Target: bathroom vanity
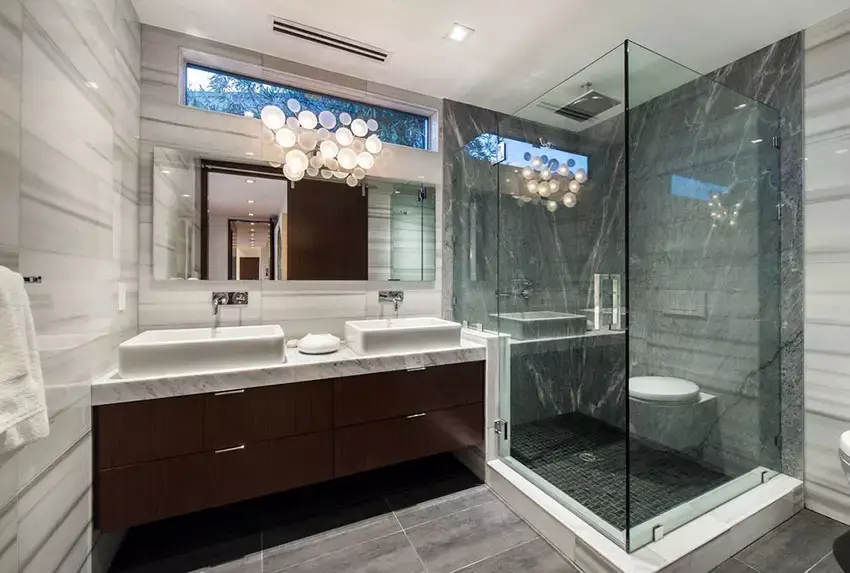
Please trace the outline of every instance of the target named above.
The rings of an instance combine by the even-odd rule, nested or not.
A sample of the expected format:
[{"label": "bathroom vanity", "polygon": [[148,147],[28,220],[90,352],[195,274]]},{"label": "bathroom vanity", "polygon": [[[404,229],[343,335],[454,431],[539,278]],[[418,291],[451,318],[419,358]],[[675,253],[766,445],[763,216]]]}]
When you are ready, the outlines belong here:
[{"label": "bathroom vanity", "polygon": [[347,348],[329,356],[305,356],[287,349],[287,363],[272,367],[142,379],[112,378],[93,384],[95,455],[95,521],[101,531],[114,530],[308,485],[434,454],[459,450],[483,442],[485,347],[464,341],[459,348],[361,357]]}]

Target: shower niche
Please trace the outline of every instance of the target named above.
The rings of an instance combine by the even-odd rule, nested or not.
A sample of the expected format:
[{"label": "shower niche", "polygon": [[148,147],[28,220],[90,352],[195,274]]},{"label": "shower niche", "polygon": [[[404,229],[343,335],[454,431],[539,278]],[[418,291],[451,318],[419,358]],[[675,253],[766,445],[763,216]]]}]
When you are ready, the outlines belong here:
[{"label": "shower niche", "polygon": [[504,334],[500,386],[499,416],[511,430],[497,437],[499,459],[627,551],[636,550],[780,474],[780,394],[779,349],[779,189],[778,112],[635,43],[625,42],[510,116],[458,104],[447,104],[447,120],[456,122],[463,146],[447,153],[447,172],[452,184],[453,269],[453,317]]}]

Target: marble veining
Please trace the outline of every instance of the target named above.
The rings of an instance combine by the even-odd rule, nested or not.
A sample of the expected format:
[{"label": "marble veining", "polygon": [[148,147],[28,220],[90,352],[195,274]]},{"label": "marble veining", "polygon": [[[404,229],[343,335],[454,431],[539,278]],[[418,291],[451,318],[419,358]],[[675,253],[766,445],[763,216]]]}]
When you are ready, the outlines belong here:
[{"label": "marble veining", "polygon": [[304,355],[294,349],[286,349],[286,362],[276,367],[252,369],[227,370],[173,377],[129,378],[124,380],[114,374],[94,383],[92,387],[92,405],[99,405],[213,392],[341,377],[452,364],[485,359],[487,349],[484,345],[463,339],[460,347],[434,351],[376,355],[359,355],[344,345],[337,353],[322,355]]}]

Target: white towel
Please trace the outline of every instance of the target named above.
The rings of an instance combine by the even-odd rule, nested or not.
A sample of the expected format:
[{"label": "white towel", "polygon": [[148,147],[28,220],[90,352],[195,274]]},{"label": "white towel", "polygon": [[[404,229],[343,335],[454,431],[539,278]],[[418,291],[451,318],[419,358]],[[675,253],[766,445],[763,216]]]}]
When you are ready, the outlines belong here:
[{"label": "white towel", "polygon": [[50,431],[43,379],[38,352],[34,323],[22,276],[0,265],[0,453],[7,452],[47,436]]}]

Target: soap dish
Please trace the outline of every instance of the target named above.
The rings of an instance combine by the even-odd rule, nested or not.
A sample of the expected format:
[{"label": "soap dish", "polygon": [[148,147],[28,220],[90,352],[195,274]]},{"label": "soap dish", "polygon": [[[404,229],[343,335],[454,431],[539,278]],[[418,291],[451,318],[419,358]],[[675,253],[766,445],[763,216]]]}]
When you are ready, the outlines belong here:
[{"label": "soap dish", "polygon": [[339,350],[340,346],[340,339],[334,335],[328,334],[309,334],[298,341],[298,351],[304,354],[316,355],[333,353]]}]

